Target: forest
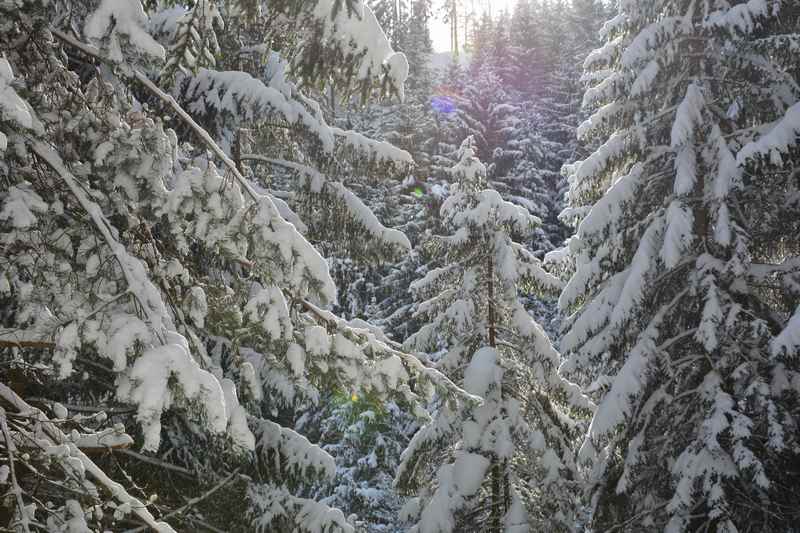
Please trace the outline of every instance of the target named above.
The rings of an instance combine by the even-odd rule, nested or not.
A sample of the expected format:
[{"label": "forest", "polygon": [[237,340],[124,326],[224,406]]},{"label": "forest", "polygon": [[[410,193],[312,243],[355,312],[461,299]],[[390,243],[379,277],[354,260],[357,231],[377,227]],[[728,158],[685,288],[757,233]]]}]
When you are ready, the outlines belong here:
[{"label": "forest", "polygon": [[800,512],[800,0],[0,0],[0,532],[515,533],[798,532]]}]

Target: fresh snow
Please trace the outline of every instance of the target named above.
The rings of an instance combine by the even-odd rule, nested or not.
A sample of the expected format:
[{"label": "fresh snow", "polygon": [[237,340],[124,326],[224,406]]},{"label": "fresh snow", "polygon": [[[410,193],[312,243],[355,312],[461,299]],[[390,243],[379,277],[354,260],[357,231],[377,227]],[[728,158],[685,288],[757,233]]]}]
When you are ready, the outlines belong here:
[{"label": "fresh snow", "polygon": [[502,375],[502,371],[497,364],[497,355],[495,350],[490,347],[484,347],[475,352],[471,361],[464,374],[464,388],[469,392],[479,396],[485,396],[491,387],[497,387],[501,381]]},{"label": "fresh snow", "polygon": [[109,42],[108,47],[109,58],[117,62],[122,62],[124,58],[120,36],[126,37],[129,42],[140,51],[157,59],[164,59],[165,55],[164,48],[146,31],[147,18],[140,3],[123,0],[103,0],[87,21],[84,27],[84,33],[88,39],[99,43],[107,38]]}]

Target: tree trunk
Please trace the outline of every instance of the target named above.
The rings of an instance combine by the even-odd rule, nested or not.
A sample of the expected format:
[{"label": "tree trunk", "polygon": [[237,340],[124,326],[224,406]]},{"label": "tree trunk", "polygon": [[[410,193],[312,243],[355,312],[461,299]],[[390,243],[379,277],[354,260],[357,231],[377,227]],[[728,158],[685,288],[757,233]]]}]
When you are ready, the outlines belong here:
[{"label": "tree trunk", "polygon": [[[502,518],[505,513],[504,506],[504,495],[508,492],[507,479],[504,473],[504,469],[505,461],[502,465],[495,456],[491,469],[491,496],[490,529],[492,533],[502,533]],[[496,347],[496,320],[494,304],[494,269],[493,260],[490,256],[488,263],[488,338],[489,344],[494,350]],[[502,398],[502,383],[500,391],[500,398]]]}]

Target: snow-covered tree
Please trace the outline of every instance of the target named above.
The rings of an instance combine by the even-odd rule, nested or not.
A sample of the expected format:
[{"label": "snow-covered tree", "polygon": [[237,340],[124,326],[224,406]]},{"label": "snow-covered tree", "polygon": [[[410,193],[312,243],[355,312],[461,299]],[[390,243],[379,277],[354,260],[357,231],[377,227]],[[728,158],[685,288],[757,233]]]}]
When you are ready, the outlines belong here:
[{"label": "snow-covered tree", "polygon": [[797,304],[798,136],[798,9],[793,1],[627,0],[619,3],[619,13],[602,28],[606,43],[588,57],[586,78],[592,82],[584,103],[596,111],[578,130],[582,137],[602,143],[596,151],[569,169],[569,200],[582,219],[570,246],[578,268],[561,295],[561,308],[572,311],[561,347],[567,359],[562,371],[580,380],[599,403],[579,456],[590,468],[592,522],[596,530],[653,531],[787,531],[795,527],[798,508],[796,464],[798,460],[798,324],[792,313]]},{"label": "snow-covered tree", "polygon": [[432,45],[429,26],[430,16],[430,0],[417,0],[412,5],[412,16],[408,25],[408,30],[397,48],[405,53],[411,66],[406,87],[407,99],[397,106],[395,120],[383,126],[385,139],[393,144],[409,152],[417,165],[416,174],[418,180],[423,181],[430,175],[430,158],[433,150],[432,141],[434,127],[432,109],[429,104],[432,95],[433,77],[430,66],[430,59],[432,52]]},{"label": "snow-covered tree", "polygon": [[[300,88],[324,81],[366,95],[378,90],[402,96],[408,63],[392,50],[371,12],[358,0],[302,3],[274,0],[264,12],[259,1],[194,2],[191,6],[120,0],[54,3],[32,0],[0,3],[0,359],[1,485],[10,485],[14,500],[5,516],[14,528],[86,531],[146,527],[171,532],[166,521],[187,529],[353,531],[342,512],[304,496],[302,488],[318,475],[335,476],[335,459],[291,428],[297,411],[316,402],[324,390],[346,390],[404,402],[425,418],[410,381],[424,391],[445,387],[460,395],[447,379],[363,328],[354,328],[325,310],[337,293],[326,263],[306,237],[324,239],[326,223],[337,224],[338,239],[359,232],[348,251],[374,261],[410,249],[402,233],[384,227],[342,181],[349,172],[395,171],[408,167],[408,153],[326,124],[318,105]],[[249,161],[289,171],[278,176]],[[282,178],[287,194],[270,188]],[[295,213],[279,194],[298,207]]]},{"label": "snow-covered tree", "polygon": [[432,176],[440,183],[449,181],[450,177],[449,171],[458,161],[457,154],[463,135],[460,127],[462,123],[459,117],[459,99],[463,91],[466,80],[466,71],[456,56],[447,65],[444,71],[440,73],[431,104],[435,112],[435,122],[431,171]]},{"label": "snow-covered tree", "polygon": [[495,190],[485,189],[486,169],[475,156],[475,142],[469,137],[461,146],[461,160],[452,170],[458,183],[442,206],[442,217],[451,234],[437,238],[446,262],[413,285],[414,292],[424,300],[417,310],[430,321],[404,345],[431,354],[440,370],[484,401],[479,405],[454,405],[445,398],[438,398],[433,420],[419,430],[404,453],[396,482],[399,488],[418,494],[405,508],[406,516],[415,523],[411,531],[422,533],[482,531],[486,532],[570,529],[577,477],[572,453],[578,429],[570,417],[573,410],[590,406],[574,385],[563,380],[556,372],[560,357],[539,325],[535,323],[518,299],[520,291],[552,292],[560,287],[559,282],[542,270],[539,261],[513,238],[526,235],[539,221],[521,207],[503,200]]},{"label": "snow-covered tree", "polygon": [[459,132],[462,137],[474,137],[477,154],[482,160],[488,162],[487,169],[491,177],[504,176],[512,161],[504,151],[516,107],[512,103],[512,96],[505,91],[501,78],[492,63],[488,62],[476,70],[471,69],[456,101],[458,116],[461,122]]},{"label": "snow-covered tree", "polygon": [[[437,147],[437,112],[432,104],[433,74],[429,63],[432,50],[429,25],[431,14],[431,0],[416,0],[410,4],[412,15],[407,24],[407,31],[397,45],[409,58],[410,68],[405,90],[406,98],[403,102],[385,101],[348,111],[347,119],[365,131],[374,132],[375,136],[407,151],[414,158],[415,168],[400,181],[385,183],[365,183],[355,191],[381,220],[403,232],[416,249],[423,242],[438,218],[438,209],[433,206],[438,200],[440,187],[433,155]],[[380,264],[359,265],[347,259],[333,261],[339,292],[339,309],[349,317],[369,317],[371,322],[381,326],[389,337],[402,340],[415,331],[418,323],[412,316],[413,308],[409,284],[425,274],[427,261],[424,253],[404,254],[397,260]]]}]

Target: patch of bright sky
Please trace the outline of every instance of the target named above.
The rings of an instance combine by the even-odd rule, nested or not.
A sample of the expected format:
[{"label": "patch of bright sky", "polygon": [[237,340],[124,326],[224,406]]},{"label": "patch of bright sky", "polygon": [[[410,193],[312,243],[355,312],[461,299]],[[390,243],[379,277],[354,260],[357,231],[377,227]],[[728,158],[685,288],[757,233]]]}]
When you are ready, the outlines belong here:
[{"label": "patch of bright sky", "polygon": [[[438,0],[434,2],[434,20],[431,21],[431,35],[435,52],[446,52],[450,51],[450,26],[442,21],[442,6],[445,0]],[[464,4],[473,12],[479,16],[484,12],[491,10],[491,14],[495,17],[504,10],[512,11],[517,0],[463,0]],[[460,22],[459,39],[463,46],[463,26]]]}]

